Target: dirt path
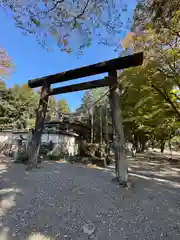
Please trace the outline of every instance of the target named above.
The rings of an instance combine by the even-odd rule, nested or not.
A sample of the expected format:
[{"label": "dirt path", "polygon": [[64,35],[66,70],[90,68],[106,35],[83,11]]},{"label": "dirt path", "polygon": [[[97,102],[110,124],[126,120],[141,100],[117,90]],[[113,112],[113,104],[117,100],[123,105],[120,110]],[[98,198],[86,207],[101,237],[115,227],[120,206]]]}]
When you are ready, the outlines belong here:
[{"label": "dirt path", "polygon": [[165,163],[153,162],[131,161],[131,165],[130,171],[131,178],[135,185],[135,187],[129,190],[123,189],[117,186],[115,182],[112,182],[112,170],[106,170],[92,169],[72,164],[49,162],[43,163],[43,168],[37,170],[29,173],[25,173],[23,165],[13,164],[8,166],[2,163],[0,165],[0,240],[32,240],[36,239],[83,240],[89,239],[100,240],[122,240],[126,239],[139,240],[154,240],[165,239],[180,240],[180,168],[176,165],[172,165]]}]

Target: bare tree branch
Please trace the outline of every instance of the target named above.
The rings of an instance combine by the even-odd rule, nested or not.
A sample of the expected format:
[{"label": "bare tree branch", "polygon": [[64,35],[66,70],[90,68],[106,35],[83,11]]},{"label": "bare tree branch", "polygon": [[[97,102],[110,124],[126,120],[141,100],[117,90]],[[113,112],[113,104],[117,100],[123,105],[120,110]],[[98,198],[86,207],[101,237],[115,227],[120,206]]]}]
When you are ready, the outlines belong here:
[{"label": "bare tree branch", "polygon": [[48,11],[43,11],[42,13],[48,14],[50,12],[54,10],[55,10],[58,5],[59,4],[64,2],[64,0],[60,0],[56,2],[53,7],[47,10]]},{"label": "bare tree branch", "polygon": [[77,19],[81,18],[84,14],[89,4],[90,0],[87,0],[87,1],[81,13],[77,15],[74,19],[74,21],[73,28],[74,28],[77,22]]}]

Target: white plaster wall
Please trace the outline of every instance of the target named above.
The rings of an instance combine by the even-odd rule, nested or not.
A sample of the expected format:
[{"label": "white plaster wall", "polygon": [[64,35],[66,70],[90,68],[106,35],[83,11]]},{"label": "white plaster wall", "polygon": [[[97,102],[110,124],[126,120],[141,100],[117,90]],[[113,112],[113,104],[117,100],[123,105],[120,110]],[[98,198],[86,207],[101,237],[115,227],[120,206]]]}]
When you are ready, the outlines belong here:
[{"label": "white plaster wall", "polygon": [[[69,154],[72,155],[76,155],[78,152],[78,146],[76,143],[76,138],[73,136],[64,135],[54,134],[42,134],[41,142],[43,143],[47,143],[51,141],[56,144],[65,143],[66,143],[68,150]],[[23,138],[28,139],[29,136],[28,133],[19,133],[7,132],[3,131],[5,132],[0,132],[0,143],[16,144],[14,140],[20,137],[20,134]]]},{"label": "white plaster wall", "polygon": [[[64,135],[54,134],[42,134],[42,137],[41,142],[47,142],[52,141],[54,143],[58,143],[65,142],[65,141],[69,144],[75,144],[75,137],[73,136]],[[20,138],[20,134],[23,138],[27,139],[28,137],[28,133],[21,133],[5,132],[0,132],[0,142],[4,142],[5,141],[10,143],[15,139]]]},{"label": "white plaster wall", "polygon": [[52,141],[54,143],[61,143],[65,142],[69,145],[75,144],[75,137],[73,136],[64,135],[54,134],[42,134],[42,137],[41,142],[48,142]]},{"label": "white plaster wall", "polygon": [[10,144],[14,143],[14,140],[20,137],[21,134],[24,138],[26,138],[28,137],[28,134],[26,133],[15,133],[15,134],[11,132],[0,132],[0,143],[4,143],[2,142],[6,143],[5,142]]}]

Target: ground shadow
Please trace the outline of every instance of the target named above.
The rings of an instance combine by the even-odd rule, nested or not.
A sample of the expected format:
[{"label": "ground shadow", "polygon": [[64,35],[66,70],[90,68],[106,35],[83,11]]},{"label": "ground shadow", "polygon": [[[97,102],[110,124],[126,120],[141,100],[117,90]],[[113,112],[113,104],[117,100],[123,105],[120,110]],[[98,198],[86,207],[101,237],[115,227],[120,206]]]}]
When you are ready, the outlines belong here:
[{"label": "ground shadow", "polygon": [[162,179],[163,180],[179,182],[180,180],[180,159],[179,161],[180,156],[178,155],[173,156],[174,161],[173,159],[171,162],[171,158],[169,161],[169,155],[162,154],[158,153],[146,152],[147,153],[137,155],[136,158],[128,157],[130,167],[129,170],[130,173],[134,173],[143,175],[149,177]]}]

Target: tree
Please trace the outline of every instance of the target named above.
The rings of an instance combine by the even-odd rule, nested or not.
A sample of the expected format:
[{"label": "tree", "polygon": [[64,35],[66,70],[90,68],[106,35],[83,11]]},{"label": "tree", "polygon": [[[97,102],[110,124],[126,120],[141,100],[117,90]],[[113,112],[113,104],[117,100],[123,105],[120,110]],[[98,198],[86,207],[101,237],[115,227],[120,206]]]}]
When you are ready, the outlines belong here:
[{"label": "tree", "polygon": [[56,108],[57,103],[56,98],[54,96],[50,96],[49,98],[47,112],[46,119],[49,121],[57,118],[57,106]]},{"label": "tree", "polygon": [[[145,71],[147,70],[148,81],[149,85],[159,93],[164,99],[167,103],[171,105],[174,110],[180,119],[180,114],[178,100],[179,102],[180,84],[180,71],[179,73],[180,55],[179,47],[180,41],[180,37],[177,33],[179,32],[179,23],[180,11],[176,11],[173,16],[169,21],[170,27],[168,28],[164,27],[158,32],[154,28],[150,21],[146,24],[141,32],[134,32],[127,35],[122,44],[126,50],[134,52],[139,51],[143,51],[145,55],[145,59],[143,67]],[[173,31],[169,30],[173,28]]]},{"label": "tree", "polygon": [[35,111],[37,107],[38,99],[38,94],[36,93],[25,85],[22,86],[16,85],[10,89],[6,88],[4,89],[0,103],[0,113],[1,111],[0,125],[1,129],[5,129],[8,127],[18,129],[24,129],[31,128],[34,126],[35,122]]},{"label": "tree", "polygon": [[0,48],[0,81],[3,82],[1,81],[5,79],[4,78],[9,76],[12,72],[12,71],[14,68],[14,66],[13,66],[11,58],[10,58],[5,50],[1,47]]},{"label": "tree", "polygon": [[107,95],[107,89],[105,88],[97,88],[99,89],[94,89],[86,91],[82,99],[82,103],[80,107],[76,110],[77,114],[82,115],[88,120],[85,122],[91,125],[91,133],[90,140],[91,138],[91,143],[96,142],[102,142],[105,140],[106,126],[105,113],[106,115],[106,107],[107,103],[109,100]]},{"label": "tree", "polygon": [[61,0],[57,1],[51,0],[39,0],[35,2],[31,0],[30,1],[26,1],[0,0],[0,6],[4,8],[9,12],[10,12],[15,22],[16,26],[22,29],[24,33],[28,34],[35,35],[39,43],[43,45],[43,46],[47,44],[51,38],[55,39],[59,47],[64,51],[70,52],[72,51],[71,47],[75,45],[74,38],[76,38],[78,42],[78,49],[81,50],[85,47],[87,47],[91,44],[93,36],[96,34],[98,36],[100,31],[102,33],[104,32],[114,34],[118,34],[119,30],[122,26],[121,11],[118,10],[122,8],[122,12],[125,12],[127,8],[126,4],[120,1],[110,0],[105,1],[99,0],[82,0],[78,1],[68,0],[69,1]]},{"label": "tree", "polygon": [[[8,89],[4,83],[2,83],[2,97],[0,103],[0,129],[6,129],[7,127],[19,129],[30,129],[35,127],[36,110],[38,106],[39,98],[39,92],[34,92],[34,90],[30,88],[26,85],[15,85],[11,88]],[[50,97],[48,104],[47,115],[47,119],[45,120],[50,120],[57,119],[58,113],[69,113],[70,109],[65,99],[60,99],[62,100],[57,101],[55,97]]]},{"label": "tree", "polygon": [[62,114],[70,113],[70,109],[68,104],[66,100],[64,99],[59,99],[61,100],[57,101],[57,107],[59,114],[64,113]]},{"label": "tree", "polygon": [[7,109],[9,109],[9,105],[6,106],[6,102],[7,103],[4,98],[6,94],[7,91],[5,82],[5,78],[9,77],[9,76],[14,68],[12,61],[5,50],[1,47],[0,48],[0,125],[4,123],[5,119],[6,121],[7,119],[4,115],[4,113],[7,106]]},{"label": "tree", "polygon": [[[144,150],[145,143],[152,140],[163,142],[172,138],[175,133],[173,129],[175,129],[176,124],[178,121],[177,117],[178,117],[176,110],[179,109],[179,103],[172,99],[171,100],[173,105],[168,102],[155,88],[152,88],[152,84],[156,85],[160,89],[164,87],[160,84],[166,83],[163,74],[154,74],[154,69],[153,65],[147,64],[143,66],[129,69],[122,72],[120,76],[121,84],[121,88],[124,89],[123,94],[121,97],[121,105],[123,116],[124,122],[124,129],[126,140],[132,142],[138,151]],[[166,84],[166,90],[171,93],[173,85],[171,84]]]},{"label": "tree", "polygon": [[157,31],[155,32],[159,32],[163,29],[168,29],[173,33],[179,35],[179,31],[176,31],[171,24],[171,20],[175,15],[177,10],[180,9],[180,2],[177,0],[171,0],[173,1],[165,0],[141,0],[137,5],[134,14],[134,23],[133,28],[138,27],[139,29],[143,29],[147,27],[147,23],[148,25],[150,23],[152,27]]},{"label": "tree", "polygon": [[6,85],[4,81],[0,79],[0,100],[1,98],[2,97],[4,92],[6,88]]}]

